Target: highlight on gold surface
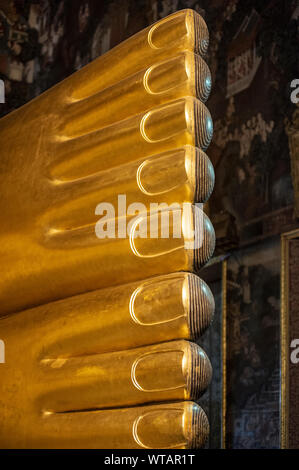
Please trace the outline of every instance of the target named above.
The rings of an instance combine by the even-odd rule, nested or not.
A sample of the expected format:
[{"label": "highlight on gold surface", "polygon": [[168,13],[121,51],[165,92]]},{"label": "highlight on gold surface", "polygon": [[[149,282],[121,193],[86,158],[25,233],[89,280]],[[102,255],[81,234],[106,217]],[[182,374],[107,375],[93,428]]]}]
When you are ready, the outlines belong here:
[{"label": "highlight on gold surface", "polygon": [[191,51],[202,56],[206,54],[209,42],[209,35],[207,27],[203,19],[199,14],[192,10],[188,10],[179,11],[159,21],[153,25],[136,34],[87,66],[76,74],[71,95],[72,99],[81,99],[94,93],[99,90],[103,90],[112,83],[118,82],[124,78],[131,75],[135,72],[160,61],[168,59],[181,51]]},{"label": "highlight on gold surface", "polygon": [[205,332],[212,320],[215,306],[212,294],[208,286],[195,274],[179,272],[96,291],[68,298],[11,315],[0,319],[1,338],[10,346],[11,368],[16,366],[19,345],[23,345],[28,355],[25,360],[30,356],[32,360],[66,358],[81,355],[110,352],[134,348],[149,344],[178,339],[187,339],[196,340]]},{"label": "highlight on gold surface", "polygon": [[215,245],[215,232],[200,204],[207,201],[213,189],[215,177],[213,167],[205,152],[212,138],[213,122],[205,103],[211,90],[211,74],[203,58],[208,46],[208,31],[204,20],[193,10],[182,10],[141,31],[26,105],[0,120],[1,158],[1,190],[0,211],[3,228],[0,238],[0,265],[2,272],[0,283],[0,323],[1,339],[6,348],[6,362],[1,365],[0,448],[195,448],[204,446],[209,430],[207,417],[195,402],[208,386],[212,373],[211,364],[205,352],[193,342],[207,329],[214,314],[214,299],[207,285],[195,274],[212,256]]},{"label": "highlight on gold surface", "polygon": [[116,114],[119,121],[128,117],[128,106],[130,110],[130,115],[138,114],[144,110],[155,107],[184,96],[194,96],[204,103],[207,99],[211,89],[211,75],[207,64],[197,55],[189,51],[185,51],[172,58],[157,64],[152,65],[146,69],[142,70],[83,100],[69,102],[67,109],[70,119],[60,126],[59,131],[64,137],[77,137],[84,134],[86,130],[90,132],[114,123]]},{"label": "highlight on gold surface", "polygon": [[[70,357],[49,359],[45,358],[30,363],[29,358],[18,358],[18,363],[9,371],[6,364],[3,370],[4,376],[1,407],[2,424],[0,432],[1,443],[10,446],[14,444],[20,445],[22,436],[27,435],[27,440],[37,432],[35,445],[39,446],[43,444],[42,434],[39,436],[39,429],[44,425],[40,422],[59,414],[61,417],[66,412],[125,408],[129,406],[155,402],[165,402],[197,399],[207,386],[211,378],[211,365],[206,355],[196,344],[180,340],[106,354],[93,354]],[[22,416],[14,417],[16,406],[23,408]],[[19,422],[13,433],[8,432],[15,419]]]},{"label": "highlight on gold surface", "polygon": [[[6,259],[14,260],[15,264],[10,264],[1,281],[3,288],[1,310],[2,315],[87,291],[133,281],[143,278],[175,271],[197,271],[212,255],[215,244],[215,236],[211,223],[202,211],[192,209],[188,222],[190,227],[183,226],[183,230],[179,237],[175,237],[182,211],[163,211],[158,214],[157,226],[158,232],[157,237],[135,238],[137,231],[148,230],[156,220],[156,213],[140,217],[131,225],[129,238],[97,238],[94,226],[88,226],[76,229],[58,230],[51,230],[44,240],[37,241],[31,231],[22,237],[15,236],[16,244],[11,246],[12,234],[7,238],[8,250],[5,255]],[[161,232],[168,220],[173,221],[173,215],[178,212],[174,226],[170,224],[168,237],[164,238]],[[121,219],[111,219],[109,223],[113,226],[113,231],[118,232]],[[184,235],[194,233],[193,241]],[[19,290],[19,296],[11,296],[12,292]],[[15,269],[17,265],[22,265],[22,270]],[[93,269],[87,267],[92,265]]]},{"label": "highlight on gold surface", "polygon": [[26,433],[21,429],[16,429],[16,435],[13,442],[8,434],[0,443],[7,448],[37,448],[118,449],[191,449],[201,448],[206,442],[209,432],[209,423],[203,410],[195,403],[188,401],[174,403],[154,404],[146,406],[136,406],[128,408],[99,410],[65,413],[46,413],[42,415],[35,415],[31,418],[30,433]]},{"label": "highlight on gold surface", "polygon": [[[137,34],[26,105],[0,120],[0,134],[3,156],[1,163],[6,175],[1,180],[1,195],[0,210],[4,228],[0,236],[0,252],[3,271],[0,316],[80,293],[137,279],[178,270],[192,270],[194,264],[178,248],[174,261],[163,266],[161,260],[148,270],[127,255],[131,250],[121,239],[117,245],[105,242],[102,248],[95,234],[96,208],[102,203],[116,205],[116,195],[125,194],[129,205],[135,201],[148,207],[150,203],[165,203],[204,202],[210,195],[214,182],[214,173],[210,162],[203,152],[210,142],[212,131],[211,117],[203,103],[210,92],[211,79],[207,66],[199,55],[206,52],[208,41],[207,28],[202,18],[190,9],[178,12]],[[154,252],[150,246],[135,246],[133,252],[144,255]],[[157,247],[156,253],[172,252],[175,247],[171,246],[167,250]],[[124,218],[119,217],[113,221],[119,230]],[[111,273],[107,276],[103,269],[107,264],[108,256]],[[195,261],[196,269],[203,263]]]}]

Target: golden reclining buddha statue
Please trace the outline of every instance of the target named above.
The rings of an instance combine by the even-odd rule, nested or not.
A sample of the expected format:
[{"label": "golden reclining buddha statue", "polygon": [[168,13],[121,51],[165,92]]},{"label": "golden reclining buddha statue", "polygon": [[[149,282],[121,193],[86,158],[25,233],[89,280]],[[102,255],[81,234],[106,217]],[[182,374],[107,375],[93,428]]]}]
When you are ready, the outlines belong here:
[{"label": "golden reclining buddha statue", "polygon": [[2,274],[0,282],[0,337],[5,347],[5,360],[0,365],[0,448],[195,448],[204,446],[209,429],[206,415],[196,402],[211,381],[211,364],[206,354],[195,342],[211,323],[214,310],[214,301],[210,289],[195,273],[212,257],[215,243],[214,229],[201,207],[211,195],[214,184],[214,169],[205,152],[212,138],[212,119],[205,105],[211,89],[211,75],[203,58],[208,46],[208,31],[204,20],[192,10],[181,10],[138,33],[29,103],[0,120],[1,160],[1,222],[0,247]]}]

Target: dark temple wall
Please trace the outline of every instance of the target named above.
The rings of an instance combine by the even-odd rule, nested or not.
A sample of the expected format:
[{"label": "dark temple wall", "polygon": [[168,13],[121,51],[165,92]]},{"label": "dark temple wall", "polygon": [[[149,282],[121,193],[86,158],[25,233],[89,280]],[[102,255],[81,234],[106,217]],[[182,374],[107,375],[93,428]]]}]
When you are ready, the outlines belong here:
[{"label": "dark temple wall", "polygon": [[[204,16],[210,31],[210,48],[207,60],[212,71],[213,89],[208,105],[214,120],[214,139],[207,153],[213,162],[216,172],[216,187],[207,209],[216,229],[217,241],[216,255],[229,253],[227,286],[228,300],[227,310],[228,322],[227,351],[228,356],[227,423],[227,446],[237,448],[279,448],[279,386],[280,382],[279,359],[280,260],[279,235],[298,226],[293,204],[298,200],[295,166],[299,158],[290,151],[289,141],[298,111],[296,97],[291,100],[291,82],[298,77],[298,27],[299,5],[295,0],[34,0],[0,1],[0,78],[5,82],[6,102],[0,105],[0,116],[15,109],[88,63],[137,31],[179,9],[192,7]],[[216,321],[214,339],[219,347],[220,325]],[[215,296],[221,296],[221,282],[214,280]],[[220,367],[216,367],[215,383],[219,383],[221,371]],[[221,400],[221,394],[214,393],[215,400]],[[220,432],[219,424],[214,416],[215,427]],[[214,446],[219,445],[220,440],[214,439]]]}]

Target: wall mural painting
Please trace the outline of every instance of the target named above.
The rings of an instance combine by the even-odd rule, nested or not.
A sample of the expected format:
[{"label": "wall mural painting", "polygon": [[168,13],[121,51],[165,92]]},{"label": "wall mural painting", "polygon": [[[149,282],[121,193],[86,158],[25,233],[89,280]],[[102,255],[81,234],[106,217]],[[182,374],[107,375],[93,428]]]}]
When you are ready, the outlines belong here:
[{"label": "wall mural painting", "polygon": [[216,18],[216,35],[211,28],[211,50],[210,63],[214,78],[214,90],[209,105],[214,119],[215,133],[209,153],[215,166],[217,178],[216,187],[210,203],[210,210],[216,221],[224,213],[233,218],[236,225],[240,243],[244,245],[281,232],[282,225],[288,229],[294,224],[293,213],[293,186],[290,174],[290,159],[286,125],[296,108],[290,99],[291,90],[290,83],[298,73],[298,66],[295,49],[298,43],[298,8],[296,2],[273,1],[264,2],[258,1],[228,2],[227,13]]},{"label": "wall mural painting", "polygon": [[250,247],[241,253],[237,252],[228,259],[227,289],[227,378],[227,430],[226,443],[228,447],[237,448],[279,448],[280,378],[280,240],[276,238],[260,244],[258,249]]}]

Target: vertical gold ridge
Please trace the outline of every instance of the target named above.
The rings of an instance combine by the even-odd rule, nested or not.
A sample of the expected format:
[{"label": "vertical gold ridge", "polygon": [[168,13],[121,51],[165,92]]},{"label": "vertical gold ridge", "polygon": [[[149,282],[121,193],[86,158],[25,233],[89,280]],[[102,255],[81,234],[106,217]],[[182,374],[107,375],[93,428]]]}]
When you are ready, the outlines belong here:
[{"label": "vertical gold ridge", "polygon": [[211,74],[208,66],[202,58],[196,54],[194,56],[195,85],[196,95],[203,103],[207,100],[210,94],[212,86]]},{"label": "vertical gold ridge", "polygon": [[205,413],[201,407],[194,402],[192,405],[192,412],[191,421],[187,438],[187,447],[191,449],[198,449],[202,448],[206,444],[209,434],[210,427],[209,426],[209,422],[207,417]]},{"label": "vertical gold ridge", "polygon": [[190,335],[191,340],[196,340],[204,333],[211,323],[213,318],[215,306],[213,295],[207,285],[196,275],[190,273],[188,276],[189,300],[189,310],[187,318]]},{"label": "vertical gold ridge", "polygon": [[290,240],[298,237],[299,233],[298,228],[292,231],[281,235],[281,309],[280,314],[281,330],[280,335],[281,375],[280,392],[281,396],[280,417],[280,447],[286,450],[289,446],[289,359],[289,346],[290,342],[289,338],[290,334],[289,329],[289,260],[289,246]]},{"label": "vertical gold ridge", "polygon": [[195,343],[189,342],[188,344],[186,364],[186,388],[187,398],[193,400],[198,400],[207,388],[211,380],[212,374],[212,367],[209,359],[205,352]]},{"label": "vertical gold ridge", "polygon": [[209,41],[209,34],[207,26],[203,18],[197,12],[193,11],[192,10],[193,15],[194,27],[194,50],[199,54],[203,56],[206,55],[208,49]]},{"label": "vertical gold ridge", "polygon": [[198,100],[194,100],[194,122],[195,142],[195,146],[203,150],[207,149],[212,139],[213,133],[213,124],[211,116],[208,110],[205,105]]},{"label": "vertical gold ridge", "polygon": [[214,188],[215,179],[215,175],[213,166],[210,160],[206,154],[199,149],[195,147],[195,157],[194,155],[195,162],[194,166],[195,182],[195,193],[194,202],[206,202],[209,198]]},{"label": "vertical gold ridge", "polygon": [[200,209],[193,205],[192,210],[193,214],[194,232],[194,247],[192,257],[193,255],[193,268],[194,272],[198,272],[203,265],[212,257],[215,247],[215,232],[211,222],[207,216]]}]

